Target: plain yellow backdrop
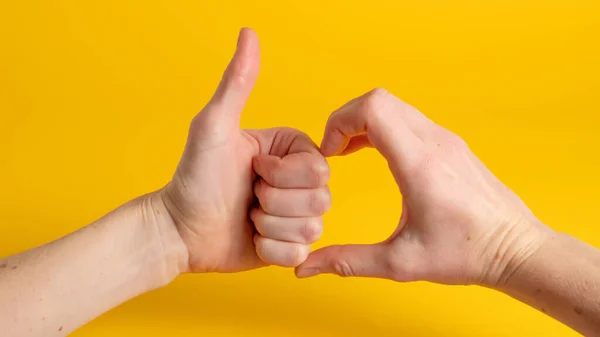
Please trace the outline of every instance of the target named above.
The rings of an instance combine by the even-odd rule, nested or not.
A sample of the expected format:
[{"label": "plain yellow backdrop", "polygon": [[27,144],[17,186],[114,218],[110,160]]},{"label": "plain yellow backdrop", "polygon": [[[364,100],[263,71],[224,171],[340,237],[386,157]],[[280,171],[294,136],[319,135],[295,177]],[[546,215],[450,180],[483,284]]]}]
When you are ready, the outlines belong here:
[{"label": "plain yellow backdrop", "polygon": [[[460,0],[210,1],[170,0],[40,1],[0,0],[0,256],[12,254],[60,237],[92,221],[135,196],[160,188],[169,180],[181,153],[190,119],[210,97],[235,46],[237,30],[244,25],[255,28],[262,41],[262,67],[257,86],[243,116],[243,127],[292,126],[304,130],[318,142],[330,111],[373,87],[384,87],[420,109],[432,119],[463,136],[494,173],[521,196],[544,222],[599,247],[600,123],[600,3],[596,0]],[[441,286],[423,282],[402,284],[389,281],[325,276],[298,281],[289,269],[269,268],[235,275],[185,275],[167,287],[142,296],[102,316],[74,334],[80,336],[575,336],[572,331],[542,314],[499,293],[477,287]],[[399,220],[401,199],[383,160],[372,150],[331,160],[334,206],[326,216],[325,236],[315,247],[336,243],[377,241],[387,238]]]}]

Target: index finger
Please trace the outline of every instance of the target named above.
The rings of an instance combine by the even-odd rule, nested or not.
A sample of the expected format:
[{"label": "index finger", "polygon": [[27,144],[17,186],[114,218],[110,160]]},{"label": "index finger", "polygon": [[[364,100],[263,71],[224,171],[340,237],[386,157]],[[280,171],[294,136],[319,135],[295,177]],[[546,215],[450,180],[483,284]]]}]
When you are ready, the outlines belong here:
[{"label": "index finger", "polygon": [[261,153],[253,158],[253,170],[274,188],[318,188],[326,185],[329,179],[329,165],[317,146],[308,135],[296,129],[290,128],[274,128],[263,130],[246,130],[258,141]]},{"label": "index finger", "polygon": [[281,158],[277,156],[267,155],[259,155],[253,158],[253,167],[256,173],[260,176],[270,185],[277,188],[318,188],[326,185],[329,179],[329,167],[324,157],[320,154],[304,152],[300,152],[287,155]]},{"label": "index finger", "polygon": [[[410,107],[393,96],[383,89],[376,89],[351,101],[333,113],[327,123],[323,140],[321,146],[321,152],[326,156],[332,156],[342,154],[349,144],[352,138],[358,136],[364,139],[365,133],[369,142],[362,141],[359,145],[364,146],[371,144],[392,164],[402,169],[412,165],[420,159],[424,145],[423,140],[417,132],[423,125],[413,125],[414,118],[406,118],[406,110]],[[355,146],[353,150],[360,149]]]}]

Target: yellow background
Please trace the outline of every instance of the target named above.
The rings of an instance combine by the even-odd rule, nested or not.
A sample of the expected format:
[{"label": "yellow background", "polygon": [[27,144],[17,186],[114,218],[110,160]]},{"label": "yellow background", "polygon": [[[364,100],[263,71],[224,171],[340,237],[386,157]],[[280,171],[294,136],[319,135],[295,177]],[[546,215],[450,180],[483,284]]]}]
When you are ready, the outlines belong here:
[{"label": "yellow background", "polygon": [[[420,109],[431,118],[463,136],[488,166],[532,207],[536,214],[550,226],[600,246],[598,222],[600,171],[599,99],[600,89],[600,3],[596,0],[507,0],[231,1],[166,0],[44,1],[0,0],[0,220],[0,255],[13,254],[69,233],[135,196],[159,188],[170,179],[182,149],[190,119],[210,97],[235,46],[237,30],[242,26],[255,27],[263,43],[261,75],[243,118],[244,127],[295,126],[319,141],[328,114],[346,101],[374,87],[384,87]],[[499,293],[475,287],[450,287],[423,283],[401,284],[388,281],[323,276],[308,280],[296,280],[291,270],[272,268],[235,275],[185,275],[167,287],[128,302],[77,331],[74,336],[431,336],[574,336],[573,332],[551,319]],[[348,242],[372,242],[386,238],[399,218],[400,197],[383,160],[374,152],[366,151],[350,157],[331,159],[334,206],[326,218],[324,237],[316,246]]]}]

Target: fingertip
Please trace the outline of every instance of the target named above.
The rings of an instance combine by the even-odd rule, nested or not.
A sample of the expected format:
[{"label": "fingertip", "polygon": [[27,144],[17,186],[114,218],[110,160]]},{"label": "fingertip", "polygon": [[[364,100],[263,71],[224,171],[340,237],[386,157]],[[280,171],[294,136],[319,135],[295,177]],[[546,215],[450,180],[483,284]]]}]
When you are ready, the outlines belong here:
[{"label": "fingertip", "polygon": [[320,151],[323,156],[326,157],[330,157],[334,156],[338,153],[340,152],[336,146],[335,145],[328,142],[323,142],[320,147]]},{"label": "fingertip", "polygon": [[272,186],[278,186],[280,166],[281,166],[281,158],[274,156],[262,154],[254,157],[253,160],[253,166],[254,172],[264,180],[264,182]]},{"label": "fingertip", "polygon": [[325,157],[329,157],[334,155],[336,151],[327,139],[328,138],[324,137],[320,145],[320,147],[319,149],[321,154]]},{"label": "fingertip", "polygon": [[254,207],[250,210],[249,214],[250,220],[255,223],[256,222],[258,217],[259,209],[258,207]]},{"label": "fingertip", "polygon": [[280,266],[296,268],[306,261],[310,253],[311,249],[311,245],[309,244],[291,243],[285,242],[291,249],[289,260],[284,263],[280,264]]},{"label": "fingertip", "polygon": [[208,106],[213,107],[207,110],[204,116],[212,115],[214,123],[217,124],[239,127],[240,116],[244,106],[253,88],[259,73],[260,63],[260,50],[257,35],[252,29],[242,28],[239,33],[235,52],[223,74],[221,81],[215,93],[211,99]]},{"label": "fingertip", "polygon": [[242,27],[239,32],[238,34],[237,47],[238,49],[242,49],[248,45],[248,43],[251,43],[255,41],[253,40],[258,40],[258,36],[254,30],[248,27]]},{"label": "fingertip", "polygon": [[252,159],[252,166],[254,171],[260,175],[259,172],[261,167],[260,166],[260,160],[259,156],[254,156]]},{"label": "fingertip", "polygon": [[258,68],[259,54],[259,50],[260,48],[258,36],[255,31],[250,28],[245,27],[240,30],[237,43],[236,52],[241,59],[241,63],[238,70],[241,70],[242,74],[254,73],[251,69]]},{"label": "fingertip", "polygon": [[257,33],[252,28],[244,26],[240,28],[239,35],[240,39],[237,41],[241,40],[241,37],[244,36],[257,36]]},{"label": "fingertip", "polygon": [[269,179],[274,175],[274,171],[278,169],[281,163],[281,158],[279,157],[266,154],[260,154],[253,157],[252,162],[253,168],[256,173],[260,176],[264,178],[268,183],[273,185],[273,182]]},{"label": "fingertip", "polygon": [[310,252],[310,245],[301,244],[277,240],[255,234],[255,249],[258,257],[267,264],[290,268],[294,268],[302,264],[306,259]]},{"label": "fingertip", "polygon": [[338,132],[331,131],[326,133],[321,143],[320,148],[321,154],[326,157],[337,156],[341,154],[348,145],[350,138]]}]

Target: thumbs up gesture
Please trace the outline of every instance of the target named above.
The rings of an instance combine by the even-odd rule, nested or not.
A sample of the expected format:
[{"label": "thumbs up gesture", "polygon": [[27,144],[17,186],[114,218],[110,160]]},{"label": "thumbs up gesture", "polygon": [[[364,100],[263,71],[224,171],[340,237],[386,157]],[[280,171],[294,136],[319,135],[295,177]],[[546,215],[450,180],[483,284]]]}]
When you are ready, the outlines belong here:
[{"label": "thumbs up gesture", "polygon": [[251,29],[243,29],[240,33],[237,49],[214,96],[200,113],[192,121],[185,150],[172,181],[158,194],[189,253],[181,267],[183,272],[234,272],[247,270],[271,264],[292,267],[302,264],[310,252],[310,244],[320,236],[322,224],[321,216],[330,207],[330,196],[327,184],[329,173],[327,162],[307,135],[294,129],[282,128],[259,130],[241,130],[239,125],[241,113],[254,85],[259,69],[259,47],[257,35]]}]

